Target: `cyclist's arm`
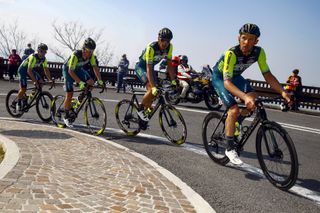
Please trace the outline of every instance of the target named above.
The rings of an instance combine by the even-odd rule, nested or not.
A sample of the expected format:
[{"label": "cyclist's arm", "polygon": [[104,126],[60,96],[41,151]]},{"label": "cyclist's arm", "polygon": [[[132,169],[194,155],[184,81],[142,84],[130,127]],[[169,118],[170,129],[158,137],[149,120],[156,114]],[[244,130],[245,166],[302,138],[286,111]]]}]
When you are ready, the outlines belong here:
[{"label": "cyclist's arm", "polygon": [[69,74],[76,83],[80,83],[81,80],[75,73],[76,66],[78,62],[78,58],[73,54],[72,54],[68,62],[68,68],[69,66],[68,72]]},{"label": "cyclist's arm", "polygon": [[36,58],[33,56],[32,55],[29,59],[28,65],[27,72],[29,76],[34,83],[36,83],[37,80],[36,79],[33,73],[33,67],[34,67],[36,62]]},{"label": "cyclist's arm", "polygon": [[146,50],[145,56],[146,60],[146,64],[147,64],[146,66],[147,76],[149,83],[151,87],[155,87],[155,82],[153,78],[153,64],[154,54],[154,50],[149,44]]},{"label": "cyclist's arm", "polygon": [[171,62],[172,54],[173,46],[170,42],[170,45],[167,57],[167,62],[168,66],[167,67],[167,71],[169,75],[171,80],[175,80],[176,78],[176,73],[174,67],[172,65],[172,60]]},{"label": "cyclist's arm", "polygon": [[44,72],[46,76],[49,81],[52,81],[51,74],[47,66],[47,61],[46,58],[43,64],[43,66]]},{"label": "cyclist's arm", "polygon": [[101,76],[99,68],[98,69],[96,58],[94,54],[93,53],[90,59],[90,63],[93,68],[94,73],[98,80],[101,80]]},{"label": "cyclist's arm", "polygon": [[287,102],[290,102],[290,95],[287,94],[284,90],[282,86],[277,79],[271,72],[266,72],[268,73],[263,74],[264,78],[265,79],[267,83],[269,83],[272,89],[273,89],[280,94],[281,94],[282,97],[286,99]]}]

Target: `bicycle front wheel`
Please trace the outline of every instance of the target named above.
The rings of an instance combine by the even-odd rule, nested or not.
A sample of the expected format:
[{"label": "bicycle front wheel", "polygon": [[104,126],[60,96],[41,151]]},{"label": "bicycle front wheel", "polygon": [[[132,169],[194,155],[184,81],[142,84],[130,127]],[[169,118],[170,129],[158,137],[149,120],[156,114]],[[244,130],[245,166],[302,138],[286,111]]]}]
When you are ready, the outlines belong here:
[{"label": "bicycle front wheel", "polygon": [[161,107],[159,114],[159,120],[161,128],[164,134],[169,141],[178,145],[180,145],[184,143],[186,139],[187,135],[187,130],[185,122],[180,112],[174,107],[166,104]]},{"label": "bicycle front wheel", "polygon": [[115,114],[118,125],[128,136],[133,136],[137,135],[140,131],[139,119],[138,116],[137,111],[138,113],[138,108],[135,104],[128,100],[125,99],[120,101],[117,105],[115,109]]},{"label": "bicycle front wheel", "polygon": [[225,130],[225,121],[221,114],[214,112],[210,112],[205,118],[202,127],[202,137],[204,146],[207,153],[212,160],[217,163],[221,165],[226,165],[229,161],[228,157],[225,155],[225,151],[227,147],[226,141],[224,140]]},{"label": "bicycle front wheel", "polygon": [[17,94],[18,96],[18,90],[12,90],[10,91],[9,91],[6,97],[6,108],[8,113],[13,117],[18,118],[22,116],[24,112],[21,110],[17,110],[16,104],[17,105],[18,103]]},{"label": "bicycle front wheel", "polygon": [[61,95],[58,95],[54,97],[51,103],[51,116],[52,120],[57,127],[61,128],[65,128],[66,126],[63,120],[64,112],[65,114],[64,105],[64,101],[65,97]]},{"label": "bicycle front wheel", "polygon": [[258,130],[256,140],[256,146],[257,156],[261,167],[267,179],[274,185],[279,188],[283,190],[287,190],[291,188],[295,183],[298,175],[298,159],[296,151],[293,143],[291,138],[285,130],[280,125],[275,122],[267,121],[262,124]]},{"label": "bicycle front wheel", "polygon": [[107,115],[106,110],[103,103],[99,98],[93,97],[92,99],[88,101],[85,107],[84,114],[86,124],[89,129],[93,135],[99,135],[103,133],[106,127],[107,119]]},{"label": "bicycle front wheel", "polygon": [[46,91],[44,91],[40,93],[36,101],[36,109],[37,113],[41,120],[45,122],[49,122],[52,120],[51,115],[51,103],[53,99],[52,95],[48,92]]}]

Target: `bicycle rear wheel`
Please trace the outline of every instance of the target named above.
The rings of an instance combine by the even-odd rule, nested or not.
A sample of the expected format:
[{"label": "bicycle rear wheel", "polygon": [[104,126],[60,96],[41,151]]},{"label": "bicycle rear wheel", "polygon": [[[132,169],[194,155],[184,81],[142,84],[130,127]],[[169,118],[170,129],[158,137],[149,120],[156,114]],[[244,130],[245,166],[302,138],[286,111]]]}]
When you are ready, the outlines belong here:
[{"label": "bicycle rear wheel", "polygon": [[275,122],[267,121],[262,124],[258,130],[256,140],[256,144],[257,156],[261,167],[267,179],[274,185],[279,188],[283,190],[287,190],[291,188],[295,183],[298,175],[298,159],[296,151],[292,140],[286,131],[280,125]]},{"label": "bicycle rear wheel", "polygon": [[64,104],[64,101],[65,97],[61,95],[58,95],[54,97],[51,103],[51,116],[52,120],[55,124],[57,127],[61,128],[65,128],[66,126],[63,120],[63,117],[65,112],[63,102]]},{"label": "bicycle rear wheel", "polygon": [[133,136],[137,135],[140,131],[139,119],[137,114],[138,110],[138,108],[135,104],[128,100],[125,99],[120,101],[117,105],[115,109],[115,114],[118,125],[128,136]]},{"label": "bicycle rear wheel", "polygon": [[103,133],[106,127],[107,119],[107,115],[106,110],[103,103],[99,98],[94,97],[86,103],[86,104],[84,112],[85,121],[87,126],[93,135],[99,135]]},{"label": "bicycle rear wheel", "polygon": [[178,145],[180,145],[184,143],[186,139],[187,135],[187,130],[185,122],[181,114],[177,109],[170,105],[164,104],[161,108],[159,114],[159,120],[161,128],[164,134],[169,141]]},{"label": "bicycle rear wheel", "polygon": [[17,110],[16,105],[17,104],[18,104],[17,98],[18,92],[18,90],[12,90],[10,91],[9,91],[6,97],[6,108],[8,113],[13,117],[18,118],[22,116],[24,112],[20,110]]},{"label": "bicycle rear wheel", "polygon": [[224,139],[225,131],[225,121],[221,114],[214,112],[210,112],[205,118],[202,127],[202,137],[204,146],[207,153],[212,160],[217,163],[222,165],[226,165],[229,161],[228,157],[225,155],[225,151],[227,147],[227,145]]},{"label": "bicycle rear wheel", "polygon": [[44,91],[40,93],[36,101],[36,109],[37,113],[41,120],[45,122],[49,122],[52,120],[51,115],[51,103],[53,99],[52,95],[48,92],[46,91]]}]

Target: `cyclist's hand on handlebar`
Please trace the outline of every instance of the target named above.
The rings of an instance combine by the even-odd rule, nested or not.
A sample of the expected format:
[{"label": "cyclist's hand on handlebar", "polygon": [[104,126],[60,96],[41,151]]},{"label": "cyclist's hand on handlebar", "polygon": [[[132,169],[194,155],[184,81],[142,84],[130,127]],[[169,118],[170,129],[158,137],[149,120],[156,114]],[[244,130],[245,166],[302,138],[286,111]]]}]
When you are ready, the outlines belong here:
[{"label": "cyclist's hand on handlebar", "polygon": [[105,82],[101,80],[98,80],[98,85],[102,87],[105,87]]},{"label": "cyclist's hand on handlebar", "polygon": [[255,107],[255,97],[248,94],[247,93],[244,97],[244,101],[246,106],[249,110],[253,110]]},{"label": "cyclist's hand on handlebar", "polygon": [[151,91],[153,96],[157,96],[159,92],[158,88],[156,87],[152,87]]},{"label": "cyclist's hand on handlebar", "polygon": [[79,85],[80,90],[84,90],[86,87],[86,83],[82,81],[81,82],[80,80]]}]

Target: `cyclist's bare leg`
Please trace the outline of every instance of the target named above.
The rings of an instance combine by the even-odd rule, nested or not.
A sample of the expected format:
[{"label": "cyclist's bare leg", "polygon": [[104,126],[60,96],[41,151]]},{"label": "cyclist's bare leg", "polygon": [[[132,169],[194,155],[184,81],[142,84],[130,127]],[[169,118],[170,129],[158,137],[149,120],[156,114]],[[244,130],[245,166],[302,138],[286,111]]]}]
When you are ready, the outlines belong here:
[{"label": "cyclist's bare leg", "polygon": [[228,110],[228,114],[227,118],[225,122],[225,133],[226,137],[232,137],[234,136],[235,128],[235,122],[237,121],[239,113],[239,108],[237,104],[235,104]]},{"label": "cyclist's bare leg", "polygon": [[71,108],[71,101],[73,96],[73,92],[67,92],[65,98],[64,103],[64,107],[65,111],[69,111]]},{"label": "cyclist's bare leg", "polygon": [[18,99],[22,99],[25,93],[27,88],[21,87],[18,93],[17,97]]},{"label": "cyclist's bare leg", "polygon": [[152,94],[152,92],[151,87],[149,83],[147,83],[146,88],[147,86],[147,91],[144,96],[142,102],[142,106],[143,104],[144,109],[150,108],[152,104],[154,97]]}]

